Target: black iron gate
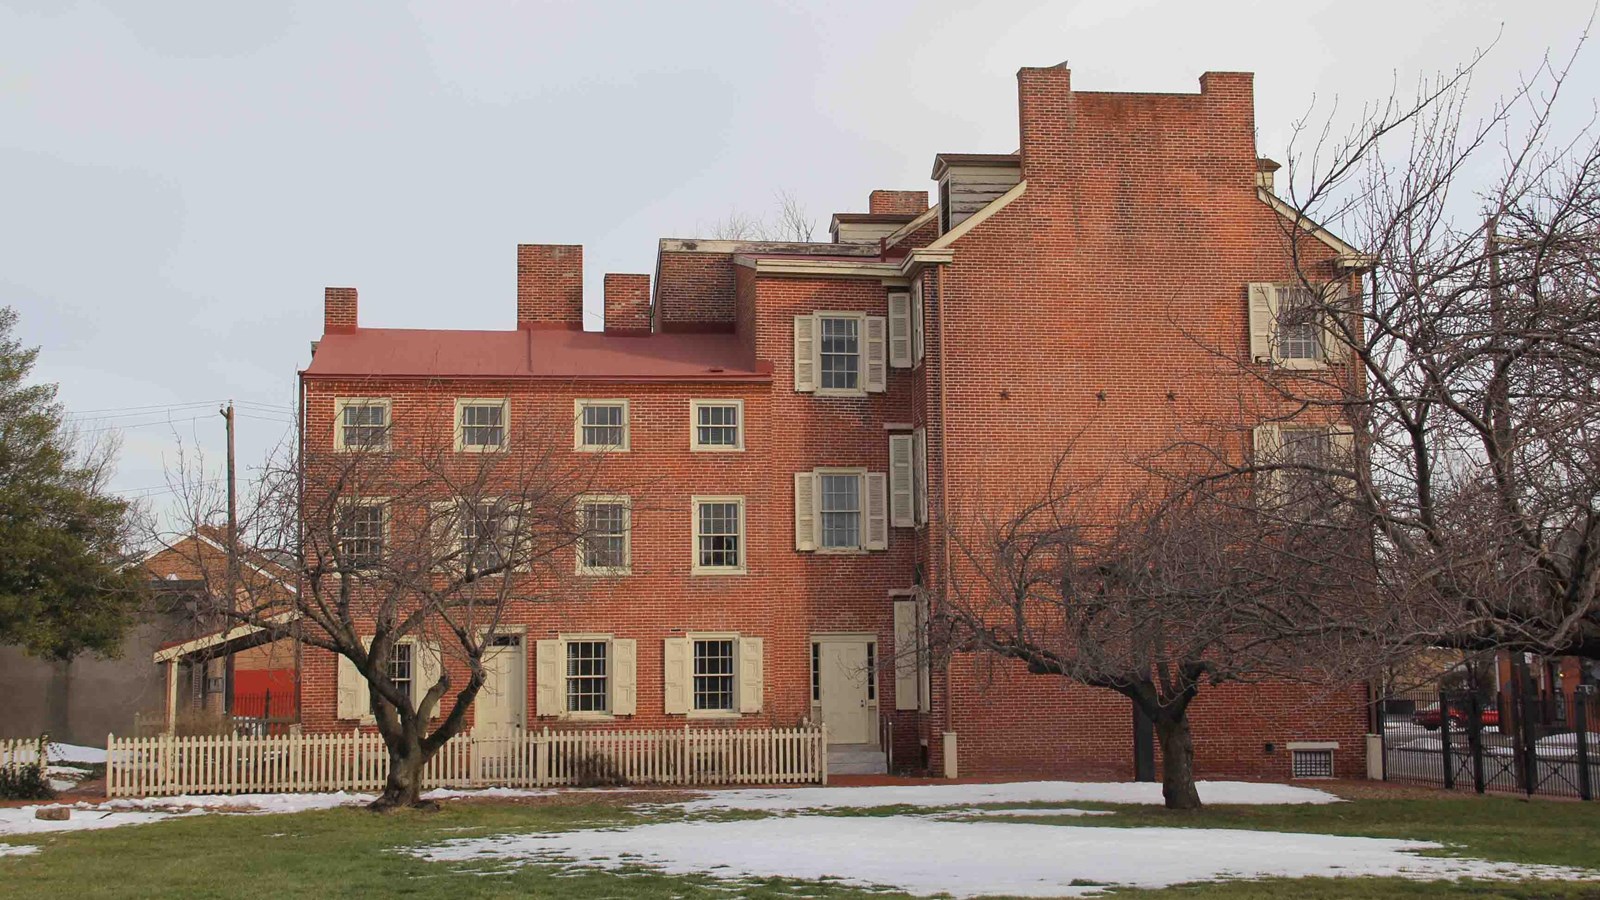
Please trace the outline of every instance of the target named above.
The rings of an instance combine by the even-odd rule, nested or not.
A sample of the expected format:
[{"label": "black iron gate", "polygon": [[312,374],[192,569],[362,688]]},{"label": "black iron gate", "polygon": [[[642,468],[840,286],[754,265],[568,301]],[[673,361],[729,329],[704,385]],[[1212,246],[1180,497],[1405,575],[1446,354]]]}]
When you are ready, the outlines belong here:
[{"label": "black iron gate", "polygon": [[1394,694],[1380,702],[1385,780],[1435,786],[1449,790],[1491,791],[1594,799],[1600,783],[1600,713],[1593,685],[1578,685],[1568,691],[1540,692],[1530,679],[1516,677],[1499,691],[1459,677],[1447,678],[1422,689]]}]

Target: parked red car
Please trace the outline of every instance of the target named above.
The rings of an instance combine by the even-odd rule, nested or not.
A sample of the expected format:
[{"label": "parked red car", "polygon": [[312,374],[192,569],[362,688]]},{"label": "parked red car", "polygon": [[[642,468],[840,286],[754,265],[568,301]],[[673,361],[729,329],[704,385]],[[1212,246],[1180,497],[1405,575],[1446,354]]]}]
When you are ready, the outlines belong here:
[{"label": "parked red car", "polygon": [[[1428,730],[1437,730],[1442,726],[1438,703],[1416,709],[1412,716],[1412,723]],[[1465,706],[1450,704],[1449,715],[1452,728],[1464,729],[1468,723],[1468,711]],[[1481,708],[1480,716],[1482,725],[1486,727],[1498,727],[1499,721],[1498,708],[1491,706]]]}]

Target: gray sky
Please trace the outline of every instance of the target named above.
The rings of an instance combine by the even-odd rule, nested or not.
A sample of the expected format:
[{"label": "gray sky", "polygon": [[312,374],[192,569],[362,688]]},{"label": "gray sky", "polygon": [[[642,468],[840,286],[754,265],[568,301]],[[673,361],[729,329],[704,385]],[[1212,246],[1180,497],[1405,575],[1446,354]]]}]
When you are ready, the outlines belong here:
[{"label": "gray sky", "polygon": [[[240,460],[255,462],[287,429],[296,373],[319,333],[323,285],[359,287],[363,324],[394,327],[513,328],[516,242],[583,243],[591,315],[606,271],[651,272],[656,238],[702,232],[733,209],[765,214],[779,189],[795,192],[824,231],[831,211],[863,210],[871,188],[926,188],[934,152],[1008,152],[1016,148],[1015,70],[1069,60],[1078,89],[1193,91],[1205,69],[1255,71],[1259,151],[1282,160],[1290,125],[1315,100],[1347,109],[1461,61],[1501,35],[1476,81],[1483,101],[1535,67],[1547,47],[1565,57],[1591,12],[1590,0],[1201,2],[1038,2],[422,3],[0,0],[0,302],[21,310],[23,340],[44,346],[38,377],[55,381],[86,429],[125,427],[117,489],[156,500],[179,434],[219,463],[222,428],[210,405],[126,415],[130,408],[234,399],[251,403],[240,422]],[[1569,114],[1586,119],[1600,78],[1600,55],[1590,50],[1577,68]]]}]

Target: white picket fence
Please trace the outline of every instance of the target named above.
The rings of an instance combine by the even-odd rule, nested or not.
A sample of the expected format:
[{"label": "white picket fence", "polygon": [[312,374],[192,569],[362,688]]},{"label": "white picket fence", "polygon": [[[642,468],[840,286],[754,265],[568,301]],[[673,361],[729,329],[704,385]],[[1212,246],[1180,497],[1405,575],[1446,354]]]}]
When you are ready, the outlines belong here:
[{"label": "white picket fence", "polygon": [[0,739],[0,769],[37,765],[40,761],[40,752],[46,741],[38,737],[17,739]]},{"label": "white picket fence", "polygon": [[[682,785],[827,783],[826,731],[824,725],[782,729],[680,729],[645,731],[518,731],[460,734],[444,746],[425,769],[425,788],[536,787],[609,784]],[[387,774],[388,752],[379,734],[358,732],[277,736],[219,736],[123,738],[108,735],[107,796],[382,790]]]}]

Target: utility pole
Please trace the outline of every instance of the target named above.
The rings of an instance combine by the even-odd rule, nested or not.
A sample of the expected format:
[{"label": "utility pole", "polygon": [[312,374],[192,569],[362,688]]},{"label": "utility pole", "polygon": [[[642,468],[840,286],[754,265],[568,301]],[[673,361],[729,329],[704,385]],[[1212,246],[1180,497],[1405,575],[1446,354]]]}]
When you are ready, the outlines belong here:
[{"label": "utility pole", "polygon": [[[235,411],[232,399],[220,412],[226,423],[226,471],[227,493],[226,560],[225,600],[227,613],[237,612],[238,573],[238,534],[235,454]],[[224,677],[224,708],[227,713],[233,713],[233,693],[234,657],[230,653],[226,658]],[[231,621],[231,616],[225,614],[222,626],[225,634]]]}]

